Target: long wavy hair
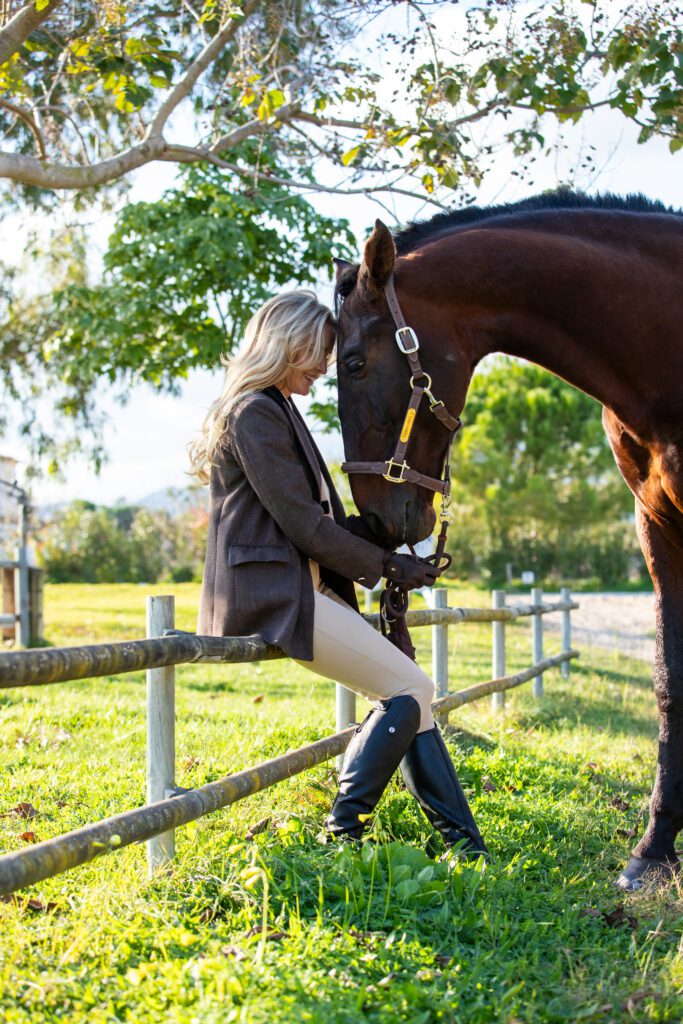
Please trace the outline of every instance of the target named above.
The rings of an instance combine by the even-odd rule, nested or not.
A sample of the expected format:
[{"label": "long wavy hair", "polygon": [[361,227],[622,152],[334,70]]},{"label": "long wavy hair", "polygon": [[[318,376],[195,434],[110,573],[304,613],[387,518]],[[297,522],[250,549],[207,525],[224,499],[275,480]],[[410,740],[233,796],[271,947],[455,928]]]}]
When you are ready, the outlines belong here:
[{"label": "long wavy hair", "polygon": [[324,328],[329,324],[336,330],[336,321],[331,311],[319,302],[314,292],[302,289],[284,293],[269,300],[257,310],[246,326],[244,339],[236,355],[220,357],[226,369],[225,382],[221,395],[210,407],[202,426],[199,438],[188,445],[191,471],[203,483],[208,483],[215,453],[227,433],[229,413],[242,396],[283,382],[292,367],[304,368],[318,366],[332,358]]}]

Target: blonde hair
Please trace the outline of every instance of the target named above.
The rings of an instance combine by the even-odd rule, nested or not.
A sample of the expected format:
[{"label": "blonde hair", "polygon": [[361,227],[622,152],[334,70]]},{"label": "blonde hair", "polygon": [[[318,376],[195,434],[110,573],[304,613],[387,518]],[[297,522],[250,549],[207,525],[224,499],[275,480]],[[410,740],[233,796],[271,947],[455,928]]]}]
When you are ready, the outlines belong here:
[{"label": "blonde hair", "polygon": [[274,297],[261,306],[247,324],[242,345],[234,356],[221,356],[221,362],[226,368],[225,383],[221,395],[210,407],[201,429],[200,437],[188,445],[192,476],[196,475],[202,483],[208,483],[215,453],[226,434],[229,414],[242,396],[282,382],[291,367],[318,366],[331,355],[326,344],[325,330],[326,324],[336,328],[336,322],[330,310],[319,302],[315,293],[309,290],[296,290]]}]

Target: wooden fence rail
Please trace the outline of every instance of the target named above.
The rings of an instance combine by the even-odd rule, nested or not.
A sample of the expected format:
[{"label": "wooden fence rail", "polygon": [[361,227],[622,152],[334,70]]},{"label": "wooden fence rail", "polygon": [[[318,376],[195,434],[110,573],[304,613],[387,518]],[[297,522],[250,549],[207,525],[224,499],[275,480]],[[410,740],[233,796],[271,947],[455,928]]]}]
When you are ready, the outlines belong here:
[{"label": "wooden fence rail", "polygon": [[[347,726],[326,738],[188,792],[174,787],[174,665],[197,662],[248,662],[283,657],[282,652],[257,638],[207,638],[173,630],[173,598],[148,598],[148,634],[152,634],[148,640],[70,648],[15,652],[0,655],[0,687],[36,685],[148,669],[148,804],[0,857],[0,894],[10,893],[135,842],[148,841],[148,866],[151,875],[168,864],[174,855],[174,829],[244,798],[343,753],[354,731]],[[437,608],[408,613],[409,626],[433,625],[435,675],[441,692],[447,691],[447,628],[439,628],[462,622],[492,622],[499,635],[505,623],[527,615],[542,623],[542,615],[552,611],[563,611],[562,652],[549,658],[534,658],[534,665],[514,675],[504,675],[437,698],[432,707],[442,722],[450,711],[488,695],[497,696],[555,667],[568,665],[579,653],[569,648],[569,613],[578,606],[565,589],[560,602],[543,605],[541,592],[535,592],[533,603],[503,606],[499,599],[492,609],[445,608],[445,595],[436,598]],[[504,656],[494,653],[494,677],[505,662]],[[379,615],[368,614],[364,617],[378,629]],[[540,652],[535,631],[534,654]],[[341,714],[349,714],[346,703]],[[339,696],[336,715],[340,716]]]}]

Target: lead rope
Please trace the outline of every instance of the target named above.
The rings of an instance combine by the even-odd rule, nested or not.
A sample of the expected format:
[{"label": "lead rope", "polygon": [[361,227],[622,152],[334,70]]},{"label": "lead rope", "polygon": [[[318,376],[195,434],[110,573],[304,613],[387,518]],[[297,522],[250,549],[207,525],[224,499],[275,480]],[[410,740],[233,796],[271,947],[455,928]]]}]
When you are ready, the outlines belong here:
[{"label": "lead rope", "polygon": [[[412,660],[416,662],[416,653],[406,621],[406,615],[409,608],[409,590],[398,582],[385,579],[385,586],[380,595],[380,624],[382,635]],[[443,476],[445,486],[440,509],[440,529],[434,554],[425,560],[433,563],[439,570],[439,575],[446,571],[452,562],[452,556],[445,552],[448,527],[453,518],[450,509],[450,457],[455,431],[453,431],[448,442]],[[411,552],[415,557],[413,545],[408,545]]]}]

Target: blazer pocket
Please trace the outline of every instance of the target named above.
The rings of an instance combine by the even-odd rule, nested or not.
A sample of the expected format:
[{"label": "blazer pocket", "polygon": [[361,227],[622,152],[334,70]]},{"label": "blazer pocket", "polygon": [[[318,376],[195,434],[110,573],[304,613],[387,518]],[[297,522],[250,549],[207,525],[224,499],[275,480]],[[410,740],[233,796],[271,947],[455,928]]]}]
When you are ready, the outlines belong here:
[{"label": "blazer pocket", "polygon": [[290,562],[290,548],[286,545],[231,545],[228,549],[228,565],[233,566],[251,562]]}]

